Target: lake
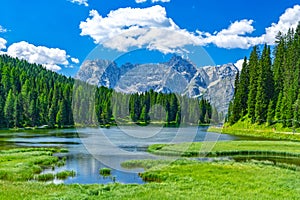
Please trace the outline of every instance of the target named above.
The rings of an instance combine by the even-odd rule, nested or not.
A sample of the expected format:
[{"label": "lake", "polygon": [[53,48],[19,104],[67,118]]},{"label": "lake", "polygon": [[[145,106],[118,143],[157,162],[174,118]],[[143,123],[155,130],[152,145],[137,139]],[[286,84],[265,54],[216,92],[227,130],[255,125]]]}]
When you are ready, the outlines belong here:
[{"label": "lake", "polygon": [[[0,132],[0,149],[5,149],[17,147],[59,147],[68,149],[70,151],[65,154],[59,154],[56,156],[66,156],[67,158],[65,166],[53,169],[47,169],[42,173],[54,173],[65,170],[73,170],[77,173],[75,177],[71,177],[63,181],[54,180],[55,183],[64,183],[68,184],[75,183],[85,184],[118,182],[123,183],[135,183],[142,184],[143,180],[138,176],[138,172],[144,171],[141,169],[130,170],[122,168],[120,164],[126,160],[139,159],[170,159],[170,162],[176,158],[168,158],[152,155],[146,152],[148,145],[162,143],[177,143],[182,142],[205,141],[234,140],[245,140],[249,137],[239,137],[222,134],[205,132],[208,127],[196,127],[166,128],[151,126],[147,127],[131,126],[125,126],[123,127],[113,127],[108,129],[92,128],[88,128],[66,129],[18,131],[19,132],[3,131]],[[104,177],[99,174],[99,169],[106,167],[112,168],[111,177]],[[208,151],[214,146],[209,146],[202,150]]]}]

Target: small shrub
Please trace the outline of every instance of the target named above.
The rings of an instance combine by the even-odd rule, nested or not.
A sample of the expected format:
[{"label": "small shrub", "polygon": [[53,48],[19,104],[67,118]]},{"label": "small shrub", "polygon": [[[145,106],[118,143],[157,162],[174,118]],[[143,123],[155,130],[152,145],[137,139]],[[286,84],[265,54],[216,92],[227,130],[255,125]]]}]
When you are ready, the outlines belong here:
[{"label": "small shrub", "polygon": [[50,173],[46,173],[48,174],[43,174],[37,175],[35,179],[39,181],[50,181],[54,179],[55,177],[55,175]]},{"label": "small shrub", "polygon": [[100,175],[104,176],[108,176],[111,175],[111,169],[109,168],[101,168],[99,171]]},{"label": "small shrub", "polygon": [[74,177],[76,174],[76,172],[72,170],[73,171],[66,171],[58,172],[56,175],[57,179],[61,179],[61,180],[65,179],[69,177]]}]

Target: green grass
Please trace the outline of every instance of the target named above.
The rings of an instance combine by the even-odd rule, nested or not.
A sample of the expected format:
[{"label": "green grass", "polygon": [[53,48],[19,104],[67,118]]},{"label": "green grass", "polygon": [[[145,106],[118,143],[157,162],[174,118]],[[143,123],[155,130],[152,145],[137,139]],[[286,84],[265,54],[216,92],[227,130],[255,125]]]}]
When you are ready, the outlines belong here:
[{"label": "green grass", "polygon": [[[104,185],[100,184],[86,185],[77,184],[69,185],[60,184],[58,185],[27,181],[23,178],[0,178],[0,199],[12,200],[35,199],[131,199],[161,200],[166,199],[285,199],[300,199],[300,172],[289,166],[274,165],[272,162],[264,161],[235,162],[231,161],[227,162],[199,162],[185,158],[173,161],[165,160],[144,160],[128,161],[122,164],[123,167],[132,168],[145,168],[146,172],[139,174],[143,179],[150,182],[142,185],[134,184],[119,184],[119,183]],[[19,176],[32,173],[43,181],[49,180],[55,176],[54,174],[46,174],[40,175],[34,174],[40,172],[42,168],[49,164],[52,165],[59,161],[54,159],[53,153],[60,151],[56,149],[39,148],[37,149],[31,148],[29,149],[17,149],[0,151],[0,177],[2,172],[10,177],[11,175]],[[213,147],[212,152],[255,151],[273,151],[298,155],[300,152],[300,143],[294,142],[270,141],[231,141],[229,142],[218,142],[214,145],[206,143],[188,143],[172,145],[153,145],[148,148],[152,151],[179,152],[196,152],[203,148]],[[61,175],[56,174],[57,178]],[[66,173],[61,174],[63,177]]]},{"label": "green grass", "polygon": [[[70,185],[59,185],[24,182],[14,182],[0,181],[0,199],[14,200],[23,199],[134,199],[149,199],[153,200],[158,199],[160,200],[165,199],[300,199],[300,173],[298,172],[258,163],[239,163],[229,162],[223,163],[219,162],[215,163],[198,163],[185,161],[185,163],[176,163],[158,168],[153,168],[142,174],[143,179],[157,181],[141,185],[132,184],[128,185],[118,184],[100,185],[96,184],[92,185],[82,185],[78,184]],[[159,165],[161,161],[154,161]],[[157,164],[153,163],[154,167]]]},{"label": "green grass", "polygon": [[[0,151],[0,180],[17,181],[25,181],[34,179],[36,175],[40,173],[43,169],[51,167],[57,165],[60,161],[58,157],[53,156],[53,153],[61,152],[61,150],[53,148],[17,148],[19,149],[4,150]],[[43,179],[42,175],[41,177],[37,177],[38,180]]]},{"label": "green grass", "polygon": [[207,130],[210,132],[215,132],[234,135],[241,136],[247,136],[263,138],[282,140],[300,141],[300,128],[294,130],[291,128],[284,128],[282,124],[278,123],[270,126],[264,125],[253,124],[248,121],[250,120],[243,120],[245,121],[240,121],[231,126],[227,124],[225,124],[222,128],[218,127],[211,127]]},{"label": "green grass", "polygon": [[55,176],[55,175],[51,173],[46,173],[48,174],[42,174],[36,175],[34,179],[38,181],[46,181],[44,182],[54,180]]},{"label": "green grass", "polygon": [[169,144],[158,144],[150,145],[148,149],[149,152],[154,154],[174,156],[194,157],[201,156],[218,156],[241,155],[252,155],[272,155],[298,157],[300,157],[300,142],[278,141],[218,141],[216,142],[199,142],[191,143]]},{"label": "green grass", "polygon": [[56,178],[62,180],[63,180],[69,177],[73,177],[76,176],[76,172],[72,170],[73,171],[66,170],[64,171],[59,172],[56,174]]}]

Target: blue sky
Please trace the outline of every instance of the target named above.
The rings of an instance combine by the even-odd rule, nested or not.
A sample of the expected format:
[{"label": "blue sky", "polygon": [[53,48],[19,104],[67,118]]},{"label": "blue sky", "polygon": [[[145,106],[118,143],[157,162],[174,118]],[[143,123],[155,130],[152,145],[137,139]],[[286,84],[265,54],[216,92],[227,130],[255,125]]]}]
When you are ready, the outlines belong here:
[{"label": "blue sky", "polygon": [[250,53],[252,46],[267,43],[271,45],[274,43],[274,35],[279,31],[285,32],[289,26],[295,27],[300,19],[300,10],[299,1],[291,0],[255,0],[251,1],[235,0],[212,0],[208,1],[196,0],[70,0],[29,0],[25,1],[17,0],[2,0],[0,10],[0,53],[26,59],[30,62],[39,63],[52,70],[68,75],[74,75],[86,57],[97,45],[101,45],[108,49],[124,53],[130,50],[143,47],[161,52],[164,54],[178,52],[185,49],[185,46],[196,46],[203,47],[209,54],[216,64],[234,63]]}]

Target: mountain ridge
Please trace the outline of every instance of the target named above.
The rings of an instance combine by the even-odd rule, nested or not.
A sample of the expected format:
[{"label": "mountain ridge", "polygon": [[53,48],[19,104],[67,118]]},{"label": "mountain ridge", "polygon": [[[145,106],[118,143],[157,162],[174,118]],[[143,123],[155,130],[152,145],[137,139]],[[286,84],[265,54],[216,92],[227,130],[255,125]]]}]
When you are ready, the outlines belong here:
[{"label": "mountain ridge", "polygon": [[198,67],[190,61],[179,56],[174,55],[168,62],[161,63],[139,64],[126,63],[120,66],[118,66],[115,62],[101,59],[93,60],[86,60],[82,65],[75,78],[97,86],[103,86],[114,89],[115,91],[125,93],[139,93],[151,90],[152,88],[155,92],[170,93],[176,93],[181,95],[185,95],[191,98],[199,98],[203,97],[215,105],[219,112],[227,112],[228,105],[232,98],[234,93],[234,82],[238,69],[235,65],[231,63],[219,66],[214,66]]}]

